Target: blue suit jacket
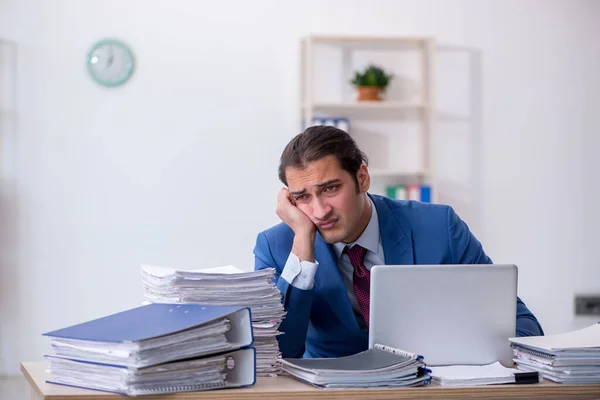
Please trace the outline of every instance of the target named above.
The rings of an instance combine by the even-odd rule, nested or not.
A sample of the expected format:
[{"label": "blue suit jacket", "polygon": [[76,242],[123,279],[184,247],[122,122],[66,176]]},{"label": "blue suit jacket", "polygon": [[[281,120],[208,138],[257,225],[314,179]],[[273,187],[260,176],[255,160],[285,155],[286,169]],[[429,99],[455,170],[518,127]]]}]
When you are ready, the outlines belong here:
[{"label": "blue suit jacket", "polygon": [[[333,249],[317,234],[315,244],[315,259],[319,262],[312,290],[302,290],[294,287],[280,277],[292,247],[294,232],[286,225],[281,223],[259,234],[254,251],[256,270],[272,267],[276,270],[276,283],[283,296],[283,303],[287,314],[280,327],[282,334],[278,338],[282,356],[287,358],[308,357],[339,357],[357,353],[368,348],[368,333],[360,329],[354,316]],[[427,204],[410,201],[398,201],[375,195],[370,195],[377,210],[383,249],[386,264],[492,264],[491,260],[484,252],[482,246],[450,206]],[[517,299],[517,336],[543,335],[542,329],[535,317],[521,300]]]}]

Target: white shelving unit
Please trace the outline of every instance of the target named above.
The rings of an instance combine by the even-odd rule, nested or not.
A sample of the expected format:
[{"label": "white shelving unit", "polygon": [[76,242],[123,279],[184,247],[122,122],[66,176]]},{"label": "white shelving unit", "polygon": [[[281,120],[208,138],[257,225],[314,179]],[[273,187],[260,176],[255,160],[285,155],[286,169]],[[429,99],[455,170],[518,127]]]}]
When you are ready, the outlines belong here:
[{"label": "white shelving unit", "polygon": [[[431,201],[436,203],[437,193],[434,129],[435,103],[433,86],[435,43],[433,39],[425,37],[324,36],[319,34],[302,38],[300,50],[300,126],[309,126],[313,124],[313,117],[346,117],[350,123],[349,133],[354,136],[354,122],[359,119],[363,129],[362,142],[369,146],[378,140],[369,139],[369,135],[378,136],[382,128],[378,121],[384,121],[391,139],[381,144],[381,151],[387,155],[380,157],[379,149],[374,150],[376,154],[366,154],[371,158],[394,160],[394,147],[403,147],[398,144],[399,136],[393,137],[395,130],[388,125],[391,119],[397,124],[405,122],[418,126],[419,155],[415,157],[408,157],[417,161],[408,166],[399,167],[392,162],[384,163],[369,169],[373,180],[381,179],[387,182],[403,183],[407,182],[431,185],[432,190]],[[406,79],[401,70],[393,70],[395,76],[390,86],[397,84],[395,95],[381,101],[369,102],[358,102],[352,97],[353,89],[349,82],[357,68],[363,69],[372,60],[376,65],[377,54],[383,55],[380,59],[389,60],[378,63],[385,69],[393,68],[389,64],[401,59],[402,52],[409,52],[412,56],[412,63],[408,64],[399,61],[399,64],[409,65],[413,74],[412,79]],[[321,65],[317,62],[318,50],[332,52],[335,57]],[[323,97],[323,87],[330,84],[335,94]],[[318,79],[318,74],[324,72],[329,75],[329,79]],[[404,85],[398,84],[397,76],[404,77]],[[395,143],[392,149],[385,148],[389,143]],[[362,60],[356,55],[362,52]],[[412,88],[403,92],[403,88]],[[371,124],[375,128],[366,128]]]},{"label": "white shelving unit", "polygon": [[369,102],[365,101],[361,102],[348,102],[318,102],[308,103],[304,105],[304,109],[337,111],[346,111],[350,112],[356,110],[396,110],[419,109],[423,109],[427,107],[426,105],[416,103],[412,104],[395,101]]}]

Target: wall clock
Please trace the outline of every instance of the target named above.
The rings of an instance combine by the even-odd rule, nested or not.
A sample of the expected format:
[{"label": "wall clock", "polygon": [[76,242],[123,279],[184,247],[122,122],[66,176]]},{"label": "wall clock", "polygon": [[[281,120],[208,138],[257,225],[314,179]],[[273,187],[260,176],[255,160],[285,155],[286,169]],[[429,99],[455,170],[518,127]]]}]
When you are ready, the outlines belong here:
[{"label": "wall clock", "polygon": [[99,84],[106,87],[114,87],[119,86],[127,82],[133,73],[135,64],[133,54],[128,45],[121,41],[116,39],[104,39],[94,44],[88,54],[87,59],[87,69],[93,79]]}]

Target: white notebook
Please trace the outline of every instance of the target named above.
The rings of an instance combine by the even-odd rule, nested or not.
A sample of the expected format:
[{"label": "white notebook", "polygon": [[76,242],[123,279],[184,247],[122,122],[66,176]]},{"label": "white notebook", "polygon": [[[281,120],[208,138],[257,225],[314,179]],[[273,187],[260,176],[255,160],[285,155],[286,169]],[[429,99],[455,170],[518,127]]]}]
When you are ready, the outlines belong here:
[{"label": "white notebook", "polygon": [[498,362],[485,365],[459,365],[453,366],[431,367],[431,372],[432,380],[443,386],[469,386],[516,383],[534,383],[539,382],[539,375],[536,373],[528,374],[513,368],[509,368],[505,367]]}]

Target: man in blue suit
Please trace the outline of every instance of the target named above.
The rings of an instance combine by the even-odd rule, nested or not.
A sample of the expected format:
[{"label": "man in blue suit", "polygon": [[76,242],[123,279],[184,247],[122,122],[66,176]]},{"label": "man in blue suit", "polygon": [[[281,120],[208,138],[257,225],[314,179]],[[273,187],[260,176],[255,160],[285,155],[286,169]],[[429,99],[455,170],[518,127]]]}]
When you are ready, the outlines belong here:
[{"label": "man in blue suit", "polygon": [[[279,345],[282,356],[288,358],[311,357],[338,357],[355,354],[368,348],[368,324],[370,267],[380,264],[492,264],[491,260],[467,226],[449,206],[394,200],[368,193],[370,182],[366,156],[346,132],[327,126],[314,126],[296,136],[283,150],[278,178],[286,185],[279,193],[276,212],[283,222],[259,234],[254,251],[255,269],[274,268],[276,272],[276,284],[282,294],[286,315],[280,327]],[[543,335],[543,330],[535,317],[521,300],[517,298],[517,336]]]}]

